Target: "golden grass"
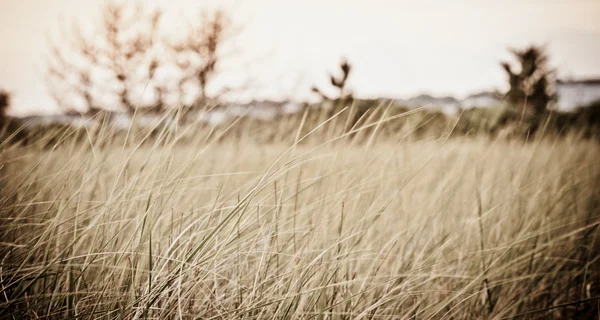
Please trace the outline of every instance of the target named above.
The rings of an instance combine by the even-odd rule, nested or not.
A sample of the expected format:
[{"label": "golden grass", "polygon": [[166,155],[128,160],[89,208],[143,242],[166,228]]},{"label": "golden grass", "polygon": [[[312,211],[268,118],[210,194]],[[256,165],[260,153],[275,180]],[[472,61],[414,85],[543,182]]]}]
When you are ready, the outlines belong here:
[{"label": "golden grass", "polygon": [[309,143],[254,143],[251,135],[220,142],[205,132],[184,143],[176,143],[177,135],[165,134],[153,142],[139,144],[97,143],[97,139],[112,133],[89,133],[86,140],[63,143],[56,148],[6,147],[1,151],[0,234],[0,313],[2,318],[41,318],[280,319],[431,319],[574,318],[597,317],[600,276],[598,226],[600,219],[600,146],[593,142],[542,139],[528,143],[459,138],[407,142],[373,138],[354,144],[351,135],[332,140],[325,134]]}]

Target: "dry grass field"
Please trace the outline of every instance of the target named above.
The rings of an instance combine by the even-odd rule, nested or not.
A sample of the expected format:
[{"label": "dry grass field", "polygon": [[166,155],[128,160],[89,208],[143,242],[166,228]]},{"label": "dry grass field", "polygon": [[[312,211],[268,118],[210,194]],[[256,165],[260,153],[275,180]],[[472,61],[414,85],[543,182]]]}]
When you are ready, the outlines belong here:
[{"label": "dry grass field", "polygon": [[54,147],[4,146],[0,153],[0,318],[107,319],[404,319],[597,319],[599,314],[600,276],[600,144],[567,138],[540,138],[529,142],[497,140],[481,137],[391,140],[370,136],[359,144],[348,136],[296,137],[295,142],[256,143],[251,134],[224,141],[202,133],[182,144],[177,136],[166,134],[146,143],[97,143],[98,137],[109,133],[91,133],[82,141],[68,141]]}]

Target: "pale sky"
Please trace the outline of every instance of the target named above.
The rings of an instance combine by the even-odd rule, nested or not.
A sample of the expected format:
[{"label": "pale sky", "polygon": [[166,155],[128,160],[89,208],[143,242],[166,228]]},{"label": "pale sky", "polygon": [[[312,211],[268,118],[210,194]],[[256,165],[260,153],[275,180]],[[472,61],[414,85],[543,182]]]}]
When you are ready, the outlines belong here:
[{"label": "pale sky", "polygon": [[[171,21],[192,20],[199,8],[217,4],[234,11],[235,21],[244,26],[238,45],[242,54],[252,62],[252,66],[236,70],[236,66],[230,66],[224,83],[240,74],[252,73],[263,85],[252,94],[259,98],[277,98],[288,97],[303,99],[309,96],[312,84],[327,86],[328,72],[334,71],[341,57],[347,57],[354,67],[350,87],[360,97],[407,97],[421,93],[463,96],[475,91],[504,88],[505,76],[498,61],[509,58],[506,48],[534,43],[547,45],[552,65],[557,68],[561,77],[600,77],[600,0],[424,0],[420,1],[386,0],[355,1],[349,0],[221,0],[217,1],[181,0],[147,0],[143,1],[164,7]],[[51,112],[57,109],[47,93],[44,76],[50,38],[61,40],[60,26],[77,22],[89,27],[97,23],[98,13],[105,0],[0,0],[0,87],[14,92],[13,113],[21,115],[40,111]]]}]

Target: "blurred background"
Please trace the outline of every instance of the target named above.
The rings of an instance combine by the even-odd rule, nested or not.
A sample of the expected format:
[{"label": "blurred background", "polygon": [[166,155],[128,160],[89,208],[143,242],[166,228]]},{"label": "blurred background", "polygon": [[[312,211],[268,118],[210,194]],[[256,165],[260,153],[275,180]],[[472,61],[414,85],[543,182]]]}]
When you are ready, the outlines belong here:
[{"label": "blurred background", "polygon": [[[417,1],[280,1],[270,0],[232,1],[153,0],[141,2],[92,0],[88,1],[58,0],[51,3],[33,0],[0,2],[2,41],[0,56],[0,86],[5,97],[4,114],[20,118],[48,115],[56,118],[30,119],[34,122],[75,121],[85,114],[92,115],[100,111],[132,113],[140,107],[158,112],[183,106],[206,110],[208,105],[223,106],[239,115],[252,106],[251,115],[264,118],[302,110],[304,106],[347,96],[354,99],[389,100],[406,108],[429,106],[446,114],[459,114],[461,110],[505,105],[511,89],[510,105],[524,106],[537,82],[546,97],[537,108],[572,112],[579,106],[590,105],[600,98],[600,2],[592,0],[519,1],[515,0],[489,1],[460,0],[451,2],[437,0]],[[213,124],[221,121],[223,115],[215,111],[192,113]],[[344,76],[338,66],[345,63],[352,69]],[[529,62],[534,64],[529,75],[522,71]],[[335,85],[334,75],[343,77],[343,84]],[[77,118],[64,120],[64,114]]]}]

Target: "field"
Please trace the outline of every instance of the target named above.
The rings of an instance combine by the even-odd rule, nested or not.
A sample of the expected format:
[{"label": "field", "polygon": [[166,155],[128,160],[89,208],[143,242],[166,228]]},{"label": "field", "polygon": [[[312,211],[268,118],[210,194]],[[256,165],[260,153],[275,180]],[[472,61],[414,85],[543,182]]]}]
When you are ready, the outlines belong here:
[{"label": "field", "polygon": [[292,142],[257,143],[251,133],[232,139],[218,139],[218,135],[202,132],[182,143],[176,135],[164,134],[141,143],[98,142],[112,132],[88,133],[84,139],[68,141],[54,146],[4,146],[0,154],[0,318],[119,319],[471,319],[594,319],[600,312],[600,238],[597,233],[600,220],[600,145],[596,142],[565,138],[538,138],[528,142],[472,137],[401,139],[379,138],[375,129],[359,143],[353,135],[327,135],[319,131],[296,135]]}]

